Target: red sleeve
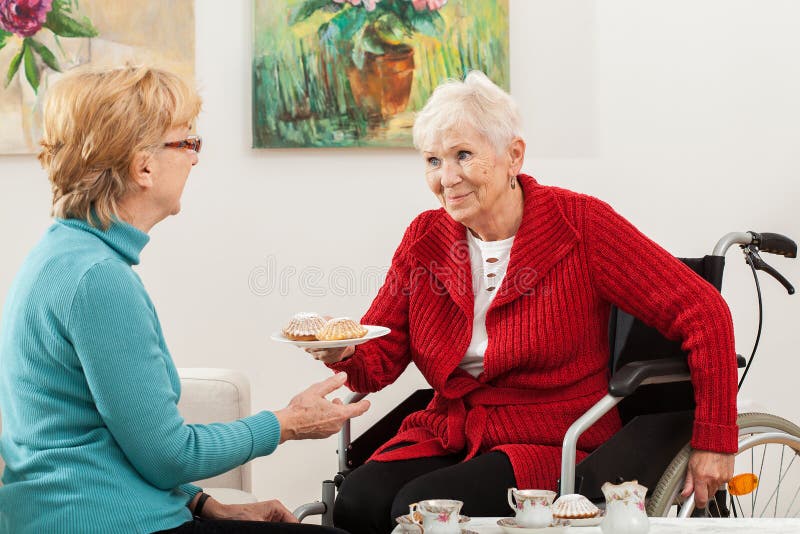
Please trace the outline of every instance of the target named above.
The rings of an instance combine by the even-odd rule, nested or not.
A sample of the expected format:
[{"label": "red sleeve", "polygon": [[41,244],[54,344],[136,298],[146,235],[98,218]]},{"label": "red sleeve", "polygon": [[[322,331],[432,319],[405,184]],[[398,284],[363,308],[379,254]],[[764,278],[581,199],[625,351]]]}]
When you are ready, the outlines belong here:
[{"label": "red sleeve", "polygon": [[590,197],[586,204],[584,234],[589,253],[588,261],[595,288],[603,298],[658,330],[669,339],[681,340],[683,349],[687,352],[696,403],[692,448],[725,453],[737,452],[738,447],[738,432],[736,421],[737,372],[732,319],[728,307],[718,291],[684,264],[648,238],[606,204]]},{"label": "red sleeve", "polygon": [[361,318],[361,323],[388,327],[392,331],[387,335],[357,346],[354,355],[343,361],[328,365],[332,370],[348,372],[347,386],[352,390],[359,392],[375,392],[394,382],[411,362],[408,325],[409,317],[409,298],[412,282],[412,261],[409,251],[419,227],[423,226],[424,213],[410,225],[395,253],[384,283],[365,315]]}]

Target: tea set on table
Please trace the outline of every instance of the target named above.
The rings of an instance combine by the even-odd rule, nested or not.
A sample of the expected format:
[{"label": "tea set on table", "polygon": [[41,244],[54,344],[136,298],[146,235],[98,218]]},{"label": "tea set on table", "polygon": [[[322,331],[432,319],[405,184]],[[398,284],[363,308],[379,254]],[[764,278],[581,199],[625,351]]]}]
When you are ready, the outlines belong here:
[{"label": "tea set on table", "polygon": [[[555,534],[564,533],[572,527],[599,526],[604,534],[645,534],[649,528],[649,523],[645,510],[645,496],[648,489],[634,481],[617,485],[606,483],[601,487],[606,501],[605,511],[601,510],[583,496],[576,494],[564,495],[555,500],[556,492],[544,490],[521,490],[509,487],[507,499],[516,516],[498,520],[497,524],[508,534]],[[431,499],[412,504],[408,515],[396,518],[402,532],[424,534],[475,534],[469,527],[470,518],[460,514],[463,501],[444,499]]]}]

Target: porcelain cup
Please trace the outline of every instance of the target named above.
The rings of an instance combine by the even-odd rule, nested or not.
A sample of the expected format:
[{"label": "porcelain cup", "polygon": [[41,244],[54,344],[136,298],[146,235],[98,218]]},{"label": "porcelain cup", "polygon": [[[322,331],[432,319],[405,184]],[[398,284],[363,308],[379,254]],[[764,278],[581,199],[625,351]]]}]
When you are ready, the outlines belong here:
[{"label": "porcelain cup", "polygon": [[520,490],[516,488],[509,488],[507,495],[508,502],[511,508],[515,510],[516,516],[515,518],[517,525],[527,528],[542,528],[547,527],[552,523],[553,519],[552,510],[551,506],[556,495],[554,491],[529,489],[530,490]]},{"label": "porcelain cup", "polygon": [[[463,505],[463,501],[444,499],[432,499],[414,503],[409,506],[412,519],[417,525],[421,526],[425,534],[460,534],[459,518],[460,510]],[[418,512],[421,517],[421,521],[415,513]]]}]

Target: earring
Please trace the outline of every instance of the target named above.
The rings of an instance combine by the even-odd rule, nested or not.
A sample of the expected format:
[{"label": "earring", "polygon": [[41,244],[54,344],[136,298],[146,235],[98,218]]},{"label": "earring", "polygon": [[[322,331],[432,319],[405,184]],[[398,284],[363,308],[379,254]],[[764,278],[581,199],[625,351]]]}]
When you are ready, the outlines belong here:
[{"label": "earring", "polygon": [[510,186],[512,190],[515,189],[516,185],[516,181],[515,177],[512,176],[510,183]]}]

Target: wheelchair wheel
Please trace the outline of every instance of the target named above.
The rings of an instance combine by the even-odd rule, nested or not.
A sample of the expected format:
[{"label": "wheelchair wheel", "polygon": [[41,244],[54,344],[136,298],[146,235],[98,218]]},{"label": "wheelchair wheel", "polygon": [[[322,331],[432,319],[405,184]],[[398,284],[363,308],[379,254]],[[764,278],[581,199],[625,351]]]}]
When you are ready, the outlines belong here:
[{"label": "wheelchair wheel", "polygon": [[758,484],[752,492],[735,496],[724,490],[718,491],[715,497],[704,510],[681,509],[682,504],[680,496],[691,451],[689,443],[682,449],[669,465],[654,489],[647,505],[648,516],[669,516],[672,505],[677,505],[680,516],[748,517],[800,517],[800,427],[778,416],[760,413],[747,413],[738,416],[740,450],[736,454],[734,475],[753,474],[758,477]]}]

